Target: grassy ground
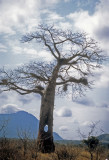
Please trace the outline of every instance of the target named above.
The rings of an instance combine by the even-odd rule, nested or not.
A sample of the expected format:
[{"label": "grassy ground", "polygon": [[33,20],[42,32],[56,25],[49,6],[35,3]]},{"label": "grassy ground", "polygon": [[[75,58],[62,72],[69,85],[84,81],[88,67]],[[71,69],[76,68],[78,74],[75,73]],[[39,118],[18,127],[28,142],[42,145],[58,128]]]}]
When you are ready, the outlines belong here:
[{"label": "grassy ground", "polygon": [[[50,154],[46,154],[38,153],[37,150],[36,145],[36,141],[31,141],[27,139],[26,139],[23,141],[19,139],[20,140],[12,139],[14,140],[7,139],[3,138],[5,139],[0,139],[0,160],[90,160],[90,154],[86,148],[82,146],[77,146],[69,145],[59,144],[57,143],[55,144],[56,148],[55,152]],[[104,147],[100,147],[93,153],[94,157],[93,160],[104,160],[107,158],[109,158],[109,149]]]}]

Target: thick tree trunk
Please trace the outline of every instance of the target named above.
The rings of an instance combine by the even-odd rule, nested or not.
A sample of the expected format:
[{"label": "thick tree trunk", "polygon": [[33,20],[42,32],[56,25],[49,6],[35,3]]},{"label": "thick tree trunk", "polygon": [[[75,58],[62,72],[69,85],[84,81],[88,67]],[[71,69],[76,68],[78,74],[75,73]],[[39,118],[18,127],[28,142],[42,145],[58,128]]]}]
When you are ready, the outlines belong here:
[{"label": "thick tree trunk", "polygon": [[[55,146],[53,140],[53,116],[54,102],[55,94],[56,80],[58,72],[58,70],[59,69],[55,68],[54,73],[51,80],[50,81],[45,91],[45,92],[42,97],[41,105],[40,116],[39,131],[37,141],[38,152],[39,151],[43,153],[50,153],[55,151]],[[45,126],[48,129],[46,130],[45,131]]]},{"label": "thick tree trunk", "polygon": [[[55,149],[53,141],[53,116],[54,100],[54,96],[55,92],[54,90],[56,89],[54,89],[50,86],[49,85],[46,91],[44,96],[43,94],[41,106],[40,117],[39,131],[38,135],[37,144],[38,150],[44,153],[53,152],[54,152]],[[45,129],[46,126],[46,131]]]}]

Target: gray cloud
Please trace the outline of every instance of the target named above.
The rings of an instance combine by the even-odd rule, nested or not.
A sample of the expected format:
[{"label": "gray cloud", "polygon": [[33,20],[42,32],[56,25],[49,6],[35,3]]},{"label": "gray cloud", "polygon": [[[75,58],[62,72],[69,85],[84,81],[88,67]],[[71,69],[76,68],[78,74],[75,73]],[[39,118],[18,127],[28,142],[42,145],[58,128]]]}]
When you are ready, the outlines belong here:
[{"label": "gray cloud", "polygon": [[101,128],[104,132],[105,133],[109,133],[109,121],[108,120],[104,120],[106,121],[101,122]]},{"label": "gray cloud", "polygon": [[87,106],[94,106],[94,103],[91,99],[90,101],[87,97],[85,98],[76,100],[75,102],[79,104],[81,104]]},{"label": "gray cloud", "polygon": [[1,93],[0,95],[0,99],[4,100],[8,99],[8,97],[6,93]]},{"label": "gray cloud", "polygon": [[19,102],[20,100],[23,104],[27,104],[31,102],[32,100],[32,99],[24,97],[19,97]]},{"label": "gray cloud", "polygon": [[95,33],[98,38],[102,40],[109,40],[109,26],[104,26],[101,28],[96,30]]},{"label": "gray cloud", "polygon": [[63,117],[72,117],[72,110],[67,108],[61,108],[60,110],[56,112],[58,116]]},{"label": "gray cloud", "polygon": [[58,130],[63,131],[68,131],[68,127],[66,126],[62,126],[58,128],[60,129]]},{"label": "gray cloud", "polygon": [[97,106],[98,107],[109,108],[109,103],[103,103]]},{"label": "gray cloud", "polygon": [[37,95],[32,94],[30,95],[25,95],[23,96],[19,95],[18,100],[22,102],[23,104],[27,104],[32,102],[34,99],[39,100],[40,100],[40,95],[36,94]]}]

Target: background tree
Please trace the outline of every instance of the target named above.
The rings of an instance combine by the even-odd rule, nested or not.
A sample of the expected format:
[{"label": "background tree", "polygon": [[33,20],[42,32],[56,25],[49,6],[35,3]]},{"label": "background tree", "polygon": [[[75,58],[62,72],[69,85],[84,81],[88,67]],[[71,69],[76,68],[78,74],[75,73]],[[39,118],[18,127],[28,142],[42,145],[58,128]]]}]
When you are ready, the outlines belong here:
[{"label": "background tree", "polygon": [[26,156],[28,148],[28,143],[29,145],[31,133],[30,130],[26,130],[18,129],[18,136],[23,145],[24,153],[23,151],[24,155],[24,158]]},{"label": "background tree", "polygon": [[[87,147],[88,150],[90,154],[91,160],[93,160],[93,154],[96,150],[99,145],[99,139],[98,138],[94,136],[90,136],[90,138],[89,136],[87,140],[83,140],[83,142]],[[98,160],[98,159],[97,158],[97,160]]]},{"label": "background tree", "polygon": [[1,119],[0,122],[0,135],[2,138],[6,138],[7,127],[8,125],[9,119]]},{"label": "background tree", "polygon": [[100,157],[101,155],[99,154],[103,153],[104,150],[102,144],[97,136],[98,135],[102,134],[104,131],[100,128],[97,127],[97,125],[101,122],[99,121],[95,121],[97,122],[93,122],[89,125],[89,129],[91,130],[89,130],[87,135],[83,133],[82,133],[80,129],[78,129],[78,132],[81,138],[83,138],[82,142],[84,142],[82,143],[86,146],[86,150],[90,153],[90,160],[93,160],[94,158],[94,154],[96,154],[96,160],[98,160],[102,157]]},{"label": "background tree", "polygon": [[[48,51],[48,54],[51,54],[53,58],[51,62],[40,61],[30,62],[29,64],[21,66],[14,70],[5,70],[4,68],[0,70],[0,85],[2,91],[8,91],[12,90],[17,92],[22,95],[33,93],[41,95],[41,101],[40,120],[38,137],[37,142],[39,151],[44,152],[54,152],[55,148],[53,141],[53,114],[55,94],[56,92],[60,93],[67,92],[67,87],[71,85],[73,90],[73,94],[75,95],[79,94],[83,94],[85,88],[89,88],[91,85],[90,76],[92,75],[92,71],[100,66],[101,63],[105,58],[101,51],[94,40],[90,38],[84,33],[73,33],[70,30],[64,31],[57,29],[53,26],[40,25],[36,31],[37,32],[27,34],[22,37],[22,42],[29,42],[33,40],[37,43],[42,47]],[[44,130],[45,126],[49,127],[47,131]]]}]

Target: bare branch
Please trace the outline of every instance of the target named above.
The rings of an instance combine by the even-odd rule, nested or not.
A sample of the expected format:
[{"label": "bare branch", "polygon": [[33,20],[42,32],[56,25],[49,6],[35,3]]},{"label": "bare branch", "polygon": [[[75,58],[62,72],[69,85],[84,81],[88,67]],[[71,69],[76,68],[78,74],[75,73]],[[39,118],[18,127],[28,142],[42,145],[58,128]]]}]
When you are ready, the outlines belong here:
[{"label": "bare branch", "polygon": [[88,85],[88,83],[87,79],[83,78],[77,79],[73,77],[68,78],[70,79],[64,80],[63,77],[60,78],[64,81],[58,82],[57,81],[56,85],[60,85],[65,84],[71,82],[80,84],[78,83],[80,83],[84,85]]},{"label": "bare branch", "polygon": [[[85,33],[73,33],[70,30],[64,31],[57,29],[53,26],[41,25],[40,24],[38,28],[35,32],[27,34],[26,35],[22,37],[22,42],[29,42],[33,40],[34,39],[38,43],[43,45],[52,54],[55,59],[53,63],[51,62],[47,64],[46,62],[32,62],[28,64],[21,67],[19,67],[15,70],[9,72],[2,69],[0,73],[1,73],[0,78],[0,86],[2,89],[2,91],[6,91],[13,90],[21,94],[37,93],[42,94],[46,91],[47,86],[51,83],[51,82],[55,77],[56,83],[52,82],[53,83],[59,86],[64,86],[62,85],[67,84],[68,85],[73,84],[76,91],[77,89],[79,93],[83,93],[83,92],[82,88],[86,88],[90,86],[91,83],[88,76],[92,76],[93,70],[99,67],[100,67],[101,64],[106,58],[102,53],[94,39],[89,38],[87,34]],[[58,70],[54,75],[54,70],[57,65]]]}]

